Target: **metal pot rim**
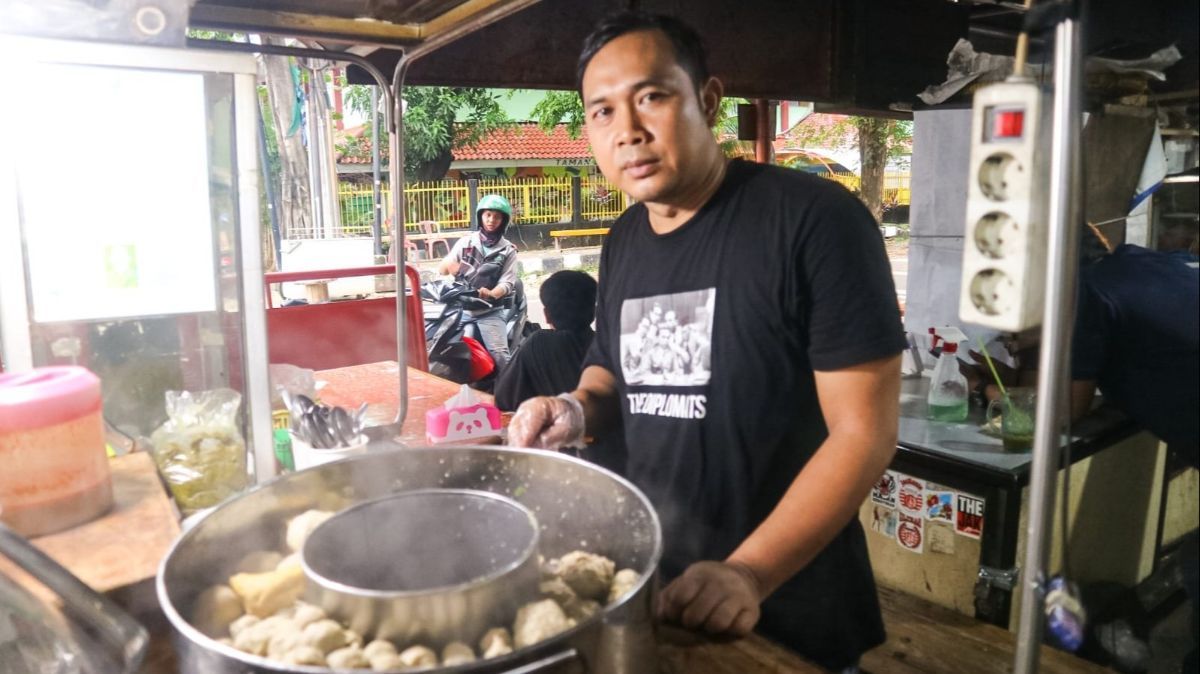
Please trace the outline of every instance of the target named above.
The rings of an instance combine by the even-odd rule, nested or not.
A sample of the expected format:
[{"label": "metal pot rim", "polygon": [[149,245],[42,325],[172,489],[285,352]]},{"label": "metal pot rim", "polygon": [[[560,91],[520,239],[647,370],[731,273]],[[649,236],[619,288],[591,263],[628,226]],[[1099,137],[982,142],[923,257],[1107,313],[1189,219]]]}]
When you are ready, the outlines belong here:
[{"label": "metal pot rim", "polygon": [[512,498],[491,492],[468,489],[423,488],[398,492],[381,497],[361,502],[340,511],[335,515],[322,523],[311,532],[308,541],[321,529],[339,517],[389,500],[434,494],[454,494],[495,500],[518,511],[525,516],[533,535],[528,546],[520,551],[516,559],[484,575],[458,584],[415,590],[375,590],[348,585],[325,577],[310,567],[305,552],[308,547],[307,540],[300,554],[301,564],[308,579],[321,586],[340,593],[368,599],[386,600],[418,597],[461,592],[493,582],[523,565],[538,549],[540,538],[537,521],[532,511]]}]

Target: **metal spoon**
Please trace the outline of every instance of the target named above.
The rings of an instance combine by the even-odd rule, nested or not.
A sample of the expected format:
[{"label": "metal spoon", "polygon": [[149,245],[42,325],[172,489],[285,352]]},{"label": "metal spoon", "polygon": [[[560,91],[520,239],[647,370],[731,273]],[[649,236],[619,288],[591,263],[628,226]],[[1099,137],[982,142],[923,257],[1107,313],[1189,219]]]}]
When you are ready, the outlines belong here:
[{"label": "metal spoon", "polygon": [[294,398],[294,400],[299,407],[302,414],[319,407],[311,398],[303,394],[297,394]]},{"label": "metal spoon", "polygon": [[305,414],[305,419],[306,427],[311,443],[314,448],[328,449],[334,446],[336,442],[332,432],[328,426],[327,421],[319,411],[320,410],[314,409]]},{"label": "metal spoon", "polygon": [[333,428],[342,447],[348,447],[352,445],[357,438],[357,434],[355,430],[354,423],[349,413],[341,407],[333,407],[331,414],[331,419]]}]

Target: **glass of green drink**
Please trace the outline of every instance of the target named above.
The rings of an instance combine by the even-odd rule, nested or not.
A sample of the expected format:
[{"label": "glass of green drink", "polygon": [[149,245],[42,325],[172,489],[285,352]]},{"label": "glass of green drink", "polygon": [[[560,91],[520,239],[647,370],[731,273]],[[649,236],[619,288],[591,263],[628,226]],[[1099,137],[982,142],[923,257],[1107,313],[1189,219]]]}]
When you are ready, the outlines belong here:
[{"label": "glass of green drink", "polygon": [[992,401],[987,408],[987,418],[990,425],[994,424],[994,417],[1000,416],[1000,428],[1003,445],[1006,451],[1026,451],[1031,448],[1034,434],[1034,422],[1036,402],[1036,388],[1007,388],[1007,395]]}]

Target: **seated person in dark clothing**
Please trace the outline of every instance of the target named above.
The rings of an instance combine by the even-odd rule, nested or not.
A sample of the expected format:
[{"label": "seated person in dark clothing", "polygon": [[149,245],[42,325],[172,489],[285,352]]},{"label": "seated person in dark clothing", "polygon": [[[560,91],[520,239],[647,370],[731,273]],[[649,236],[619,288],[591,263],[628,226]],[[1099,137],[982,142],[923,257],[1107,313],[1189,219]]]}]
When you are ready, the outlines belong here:
[{"label": "seated person in dark clothing", "polygon": [[1196,466],[1200,431],[1200,275],[1195,254],[1191,249],[1196,239],[1194,227],[1184,245],[1172,250],[1153,250],[1125,244],[1108,253],[1107,245],[1090,226],[1085,232],[1085,245],[1098,240],[1103,247],[1098,255],[1086,256],[1081,266],[1079,298],[1072,351],[1072,411],[1075,418],[1090,408],[1097,385],[1105,398],[1163,441],[1186,462]]},{"label": "seated person in dark clothing", "polygon": [[[1165,226],[1160,234],[1158,251],[1125,244],[1083,263],[1072,355],[1072,414],[1078,416],[1089,408],[1097,385],[1106,399],[1167,444],[1169,452],[1168,468],[1200,468],[1200,270],[1196,254],[1197,230],[1195,223]],[[1182,671],[1197,671],[1197,636],[1200,564],[1196,529],[1182,538],[1180,562],[1184,587],[1191,603],[1193,650],[1186,656]],[[1099,238],[1094,231],[1085,233],[1085,242]]]},{"label": "seated person in dark clothing", "polygon": [[500,375],[494,389],[496,405],[503,410],[514,410],[526,399],[537,396],[551,396],[573,390],[579,382],[582,361],[595,335],[591,327],[595,314],[597,283],[588,273],[567,270],[554,273],[541,285],[540,294],[547,323],[555,329],[535,332],[524,341]]}]

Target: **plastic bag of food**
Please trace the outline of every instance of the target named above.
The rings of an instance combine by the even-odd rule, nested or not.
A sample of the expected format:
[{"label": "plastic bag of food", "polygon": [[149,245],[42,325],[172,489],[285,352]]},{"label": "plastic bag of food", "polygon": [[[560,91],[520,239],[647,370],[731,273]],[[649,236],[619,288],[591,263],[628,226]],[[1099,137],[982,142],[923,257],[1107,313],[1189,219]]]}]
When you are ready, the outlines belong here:
[{"label": "plastic bag of food", "polygon": [[165,397],[168,420],[152,434],[151,440],[158,469],[167,483],[181,510],[185,515],[218,504],[247,486],[246,447],[237,422],[241,394],[230,389],[216,389],[202,392],[167,391]]}]

